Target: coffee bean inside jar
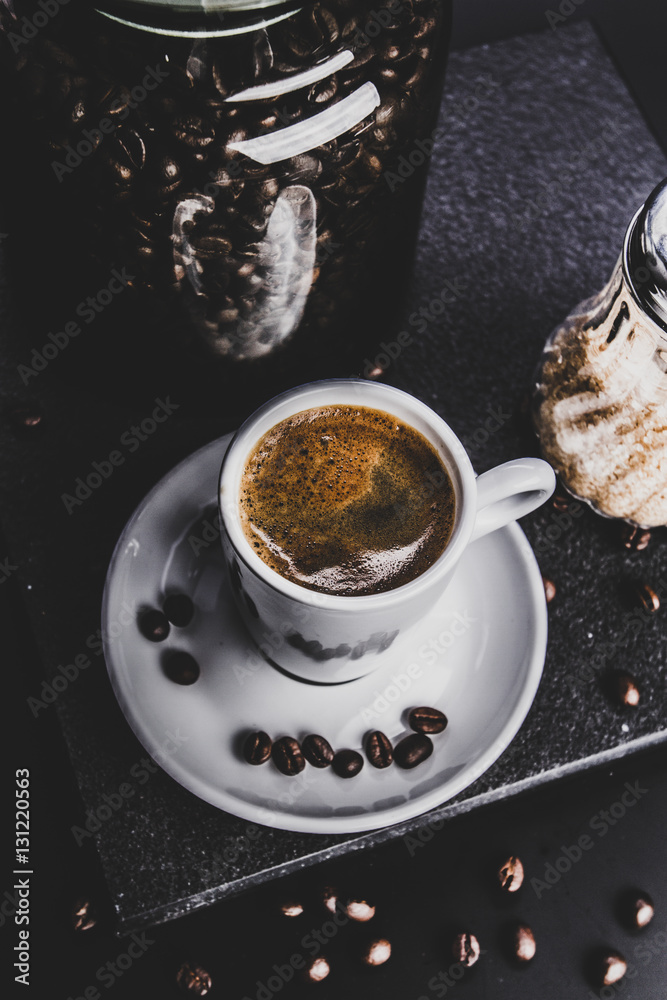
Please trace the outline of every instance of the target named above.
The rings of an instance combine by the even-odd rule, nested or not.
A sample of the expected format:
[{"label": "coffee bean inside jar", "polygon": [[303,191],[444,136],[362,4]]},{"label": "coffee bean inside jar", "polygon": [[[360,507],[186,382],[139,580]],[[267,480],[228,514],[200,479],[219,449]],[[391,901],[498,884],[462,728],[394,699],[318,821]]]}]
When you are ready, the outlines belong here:
[{"label": "coffee bean inside jar", "polygon": [[[194,14],[189,4],[106,1],[98,13],[81,0],[73,0],[32,34],[39,6],[31,0],[14,0],[15,16],[2,7],[2,62],[17,121],[30,122],[27,175],[17,149],[16,184],[30,184],[30,199],[20,201],[24,231],[26,205],[39,214],[46,241],[32,267],[43,266],[74,309],[80,298],[100,289],[115,266],[129,275],[123,307],[141,301],[143,318],[171,328],[183,355],[203,352],[228,364],[261,364],[278,355],[311,375],[353,345],[356,352],[372,330],[378,340],[389,341],[409,274],[427,160],[439,104],[449,30],[452,0],[324,0],[294,8],[284,3],[253,10],[224,2]],[[73,272],[86,276],[70,295]]]}]

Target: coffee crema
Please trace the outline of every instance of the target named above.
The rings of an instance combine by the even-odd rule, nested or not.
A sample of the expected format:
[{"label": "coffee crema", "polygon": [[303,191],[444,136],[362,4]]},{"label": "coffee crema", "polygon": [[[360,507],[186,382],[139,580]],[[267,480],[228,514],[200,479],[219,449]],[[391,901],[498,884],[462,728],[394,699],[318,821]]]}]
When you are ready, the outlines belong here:
[{"label": "coffee crema", "polygon": [[263,561],[284,578],[311,590],[333,595],[358,596],[380,593],[405,585],[429,568],[443,552],[451,536],[455,514],[454,486],[435,449],[420,432],[385,411],[362,406],[330,405],[304,410],[276,424],[256,444],[247,461],[242,476],[239,496],[241,523],[246,538]]}]

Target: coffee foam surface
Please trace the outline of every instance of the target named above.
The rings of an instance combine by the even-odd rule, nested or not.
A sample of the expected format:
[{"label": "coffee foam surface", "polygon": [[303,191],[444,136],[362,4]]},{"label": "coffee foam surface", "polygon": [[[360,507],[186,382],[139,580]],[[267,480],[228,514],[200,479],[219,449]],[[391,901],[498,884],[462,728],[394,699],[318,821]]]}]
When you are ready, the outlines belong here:
[{"label": "coffee foam surface", "polygon": [[444,549],[453,527],[455,490],[433,446],[418,431],[382,410],[344,405],[313,408],[294,415],[271,428],[256,445],[245,466],[240,489],[241,519],[245,536],[263,560],[284,577],[314,590],[347,596],[381,592],[408,582],[430,566]]}]

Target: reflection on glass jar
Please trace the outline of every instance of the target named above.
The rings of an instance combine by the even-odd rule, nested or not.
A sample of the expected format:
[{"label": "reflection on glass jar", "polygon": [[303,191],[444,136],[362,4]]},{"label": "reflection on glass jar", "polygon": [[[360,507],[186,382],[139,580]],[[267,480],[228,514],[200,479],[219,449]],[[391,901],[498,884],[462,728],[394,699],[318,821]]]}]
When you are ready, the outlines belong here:
[{"label": "reflection on glass jar", "polygon": [[39,210],[43,236],[29,251],[74,303],[117,265],[132,275],[131,294],[183,342],[229,361],[256,361],[293,342],[302,357],[317,357],[343,340],[361,339],[371,324],[380,336],[392,327],[409,275],[426,165],[419,143],[434,131],[449,33],[451,0],[329,0],[297,6],[288,3],[104,0],[99,12],[80,0],[44,4],[14,0],[13,12],[3,5],[3,64],[19,119],[32,123],[17,152],[23,207]]},{"label": "reflection on glass jar", "polygon": [[637,215],[628,231],[624,250],[606,287],[599,294],[581,303],[553,333],[545,345],[533,401],[533,419],[543,453],[573,495],[590,503],[598,512],[645,528],[667,524],[667,331],[641,296],[648,287],[649,270],[628,255]]}]

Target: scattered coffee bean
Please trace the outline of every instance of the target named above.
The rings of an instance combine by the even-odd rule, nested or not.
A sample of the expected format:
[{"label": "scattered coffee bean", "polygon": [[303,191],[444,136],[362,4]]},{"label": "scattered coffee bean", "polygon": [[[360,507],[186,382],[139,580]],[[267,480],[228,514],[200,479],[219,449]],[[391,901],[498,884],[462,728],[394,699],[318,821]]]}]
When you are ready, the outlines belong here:
[{"label": "scattered coffee bean", "polygon": [[365,900],[353,899],[347,902],[345,906],[345,913],[351,919],[357,922],[366,922],[373,918],[375,914],[375,907]]},{"label": "scattered coffee bean", "polygon": [[88,899],[80,898],[73,904],[72,911],[72,924],[75,931],[80,932],[88,930],[96,925],[97,919],[92,905]]},{"label": "scattered coffee bean", "polygon": [[30,406],[17,405],[7,410],[7,417],[15,429],[33,431],[40,427],[42,422],[42,416],[35,406]]},{"label": "scattered coffee bean", "polygon": [[295,917],[301,915],[303,912],[303,905],[294,901],[285,902],[281,907],[281,912],[284,916],[291,917]]},{"label": "scattered coffee bean", "polygon": [[524,879],[524,869],[521,861],[518,857],[510,856],[500,867],[498,871],[498,877],[501,888],[509,892],[516,892],[521,886]]},{"label": "scattered coffee bean", "polygon": [[572,500],[572,499],[562,492],[555,492],[552,498],[552,507],[559,512],[566,512]]},{"label": "scattered coffee bean", "polygon": [[336,890],[331,887],[326,887],[323,891],[322,896],[322,900],[326,909],[335,914],[336,911],[338,899]]},{"label": "scattered coffee bean", "polygon": [[639,704],[640,698],[640,693],[635,678],[629,674],[620,672],[614,675],[613,688],[616,699],[623,705],[629,707],[635,707]]},{"label": "scattered coffee bean", "polygon": [[437,734],[443,732],[447,726],[448,722],[447,717],[439,710],[434,708],[423,706],[411,710],[408,719],[410,727],[417,733],[432,734]]},{"label": "scattered coffee bean", "polygon": [[456,937],[452,945],[452,954],[455,960],[465,967],[470,967],[476,963],[480,955],[480,948],[479,943],[476,937],[469,933],[460,933]]},{"label": "scattered coffee bean", "polygon": [[632,595],[636,603],[639,603],[644,610],[649,613],[654,613],[658,611],[660,607],[660,599],[654,589],[647,583],[636,583],[632,588]]},{"label": "scattered coffee bean", "polygon": [[427,759],[432,754],[433,748],[433,744],[426,734],[418,733],[413,733],[403,738],[394,748],[394,758],[397,764],[404,769],[412,769]]},{"label": "scattered coffee bean", "polygon": [[305,973],[306,979],[313,982],[319,982],[325,979],[330,974],[330,967],[327,961],[322,955],[313,959],[306,968]]},{"label": "scattered coffee bean", "polygon": [[373,967],[384,964],[391,957],[391,943],[386,939],[377,939],[370,944],[364,952],[362,958],[365,964]]},{"label": "scattered coffee bean", "polygon": [[625,976],[627,969],[627,963],[623,956],[618,953],[612,952],[602,957],[600,961],[599,972],[599,984],[605,986],[609,986],[618,982]]},{"label": "scattered coffee bean", "polygon": [[654,906],[652,901],[647,894],[636,896],[632,901],[630,911],[630,916],[632,924],[638,928],[642,928],[648,925],[654,917]]},{"label": "scattered coffee bean", "polygon": [[555,597],[556,595],[556,589],[555,585],[553,581],[543,575],[542,578],[545,593],[545,597],[547,604],[551,602]]},{"label": "scattered coffee bean", "polygon": [[621,528],[621,540],[624,547],[630,551],[642,551],[647,548],[651,539],[651,531],[638,528],[628,524],[623,524]]},{"label": "scattered coffee bean", "polygon": [[168,637],[170,630],[169,622],[164,613],[156,609],[150,609],[140,613],[138,621],[139,630],[144,637],[154,642],[160,642]]},{"label": "scattered coffee bean", "polygon": [[374,366],[368,374],[368,379],[376,379],[381,377],[384,373],[384,369],[378,366]]},{"label": "scattered coffee bean", "polygon": [[334,758],[334,752],[330,744],[324,737],[314,734],[310,734],[303,739],[301,746],[302,752],[307,761],[316,768],[325,768],[331,765]]},{"label": "scattered coffee bean", "polygon": [[361,770],[363,766],[363,757],[356,751],[348,749],[337,751],[332,762],[333,769],[338,776],[342,778],[350,778],[357,775]]},{"label": "scattered coffee bean", "polygon": [[185,594],[171,594],[165,600],[163,604],[163,609],[164,613],[171,624],[177,627],[185,627],[190,624],[194,614],[194,605],[191,599]]},{"label": "scattered coffee bean", "polygon": [[200,673],[200,669],[198,663],[192,655],[184,651],[170,651],[165,654],[163,661],[163,669],[166,676],[175,683],[186,686],[195,683],[199,677]]},{"label": "scattered coffee bean", "polygon": [[243,751],[243,756],[248,763],[255,765],[259,765],[265,763],[271,757],[272,743],[271,739],[267,733],[263,731],[256,731],[249,734],[244,744]]},{"label": "scattered coffee bean", "polygon": [[536,944],[534,935],[530,927],[526,925],[519,925],[515,930],[513,936],[513,953],[517,960],[521,962],[529,962],[534,958],[536,951]]},{"label": "scattered coffee bean", "polygon": [[393,761],[393,753],[391,743],[385,734],[380,731],[374,731],[369,736],[366,743],[366,755],[370,764],[375,768],[382,769],[390,765]]},{"label": "scattered coffee bean", "polygon": [[288,737],[284,737],[274,742],[271,753],[272,758],[279,771],[286,775],[294,775],[300,773],[305,767],[305,760],[298,743],[294,738]]},{"label": "scattered coffee bean", "polygon": [[210,975],[201,967],[195,964],[186,962],[179,968],[176,978],[177,983],[181,991],[184,993],[196,996],[205,996],[211,988],[212,984]]}]

